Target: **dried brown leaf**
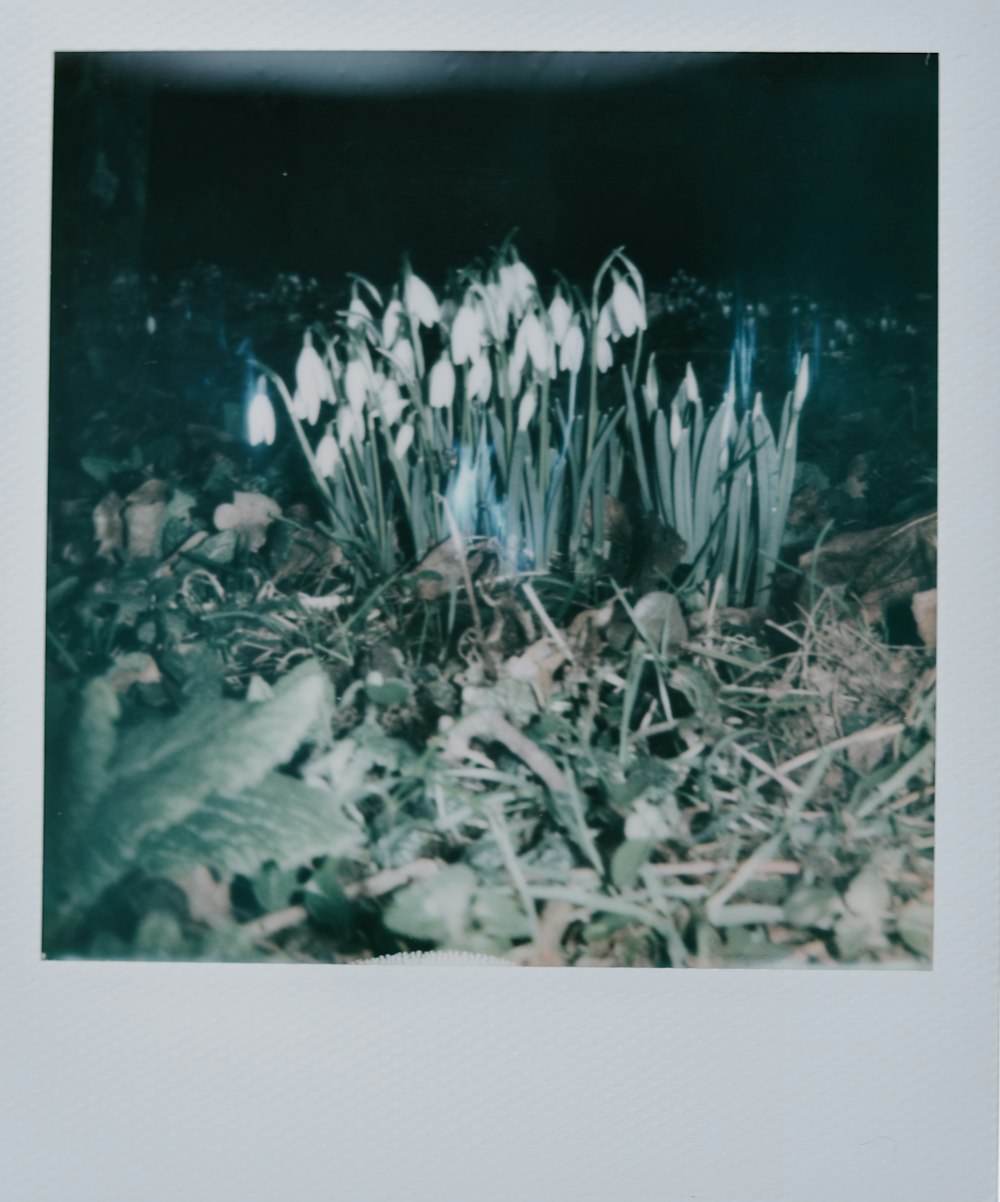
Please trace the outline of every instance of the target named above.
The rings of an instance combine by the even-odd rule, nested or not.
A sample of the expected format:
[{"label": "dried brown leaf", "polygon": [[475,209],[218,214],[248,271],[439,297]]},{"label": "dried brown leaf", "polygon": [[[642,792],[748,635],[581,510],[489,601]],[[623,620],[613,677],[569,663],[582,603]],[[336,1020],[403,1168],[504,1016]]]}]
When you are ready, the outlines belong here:
[{"label": "dried brown leaf", "polygon": [[270,525],[282,512],[281,507],[269,497],[259,493],[235,492],[233,502],[219,505],[215,511],[213,520],[218,531],[233,529],[245,539],[251,550],[259,550],[266,542]]}]

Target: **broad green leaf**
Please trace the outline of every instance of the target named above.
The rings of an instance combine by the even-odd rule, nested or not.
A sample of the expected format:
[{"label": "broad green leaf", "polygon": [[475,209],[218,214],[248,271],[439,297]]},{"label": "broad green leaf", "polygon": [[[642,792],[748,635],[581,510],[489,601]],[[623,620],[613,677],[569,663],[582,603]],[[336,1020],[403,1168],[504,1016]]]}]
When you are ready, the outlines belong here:
[{"label": "broad green leaf", "polygon": [[617,888],[624,889],[632,885],[647,862],[655,843],[650,840],[638,840],[626,839],[616,850],[612,858],[610,867],[612,880]]},{"label": "broad green leaf", "polygon": [[212,795],[201,808],[170,828],[149,833],[136,851],[136,862],[152,874],[182,877],[199,864],[208,864],[225,874],[243,873],[251,876],[265,860],[273,860],[279,868],[292,868],[320,855],[350,856],[360,854],[365,842],[365,831],[345,814],[333,788],[308,784],[275,771],[234,797]]},{"label": "broad green leaf", "polygon": [[902,939],[912,950],[930,958],[932,951],[933,929],[933,909],[928,903],[914,900],[906,904],[899,914],[897,928]]},{"label": "broad green leaf", "polygon": [[457,864],[443,869],[431,877],[416,882],[396,892],[383,916],[387,928],[404,937],[449,946],[460,942],[467,925],[472,898],[476,883],[475,873],[467,865]]},{"label": "broad green leaf", "polygon": [[[156,719],[130,730],[107,767],[107,782],[96,799],[83,792],[85,824],[78,821],[66,827],[74,841],[71,875],[61,884],[78,906],[92,900],[143,853],[156,863],[159,857],[187,863],[201,853],[217,853],[224,841],[246,827],[247,839],[236,838],[224,868],[238,860],[240,871],[253,871],[263,860],[276,857],[269,847],[260,848],[255,839],[272,837],[274,827],[290,819],[280,811],[281,788],[266,785],[244,814],[239,812],[240,795],[260,784],[275,769],[288,761],[308,737],[325,736],[331,713],[331,686],[321,666],[308,660],[279,681],[270,700],[258,703],[214,700],[200,701],[173,719]],[[193,831],[176,831],[195,816],[199,815]],[[251,861],[249,845],[258,846],[256,858]],[[199,813],[211,797],[214,801],[207,813]],[[211,855],[203,854],[198,862],[211,862]],[[87,706],[83,733],[92,710]],[[278,803],[276,814],[267,810]]]}]

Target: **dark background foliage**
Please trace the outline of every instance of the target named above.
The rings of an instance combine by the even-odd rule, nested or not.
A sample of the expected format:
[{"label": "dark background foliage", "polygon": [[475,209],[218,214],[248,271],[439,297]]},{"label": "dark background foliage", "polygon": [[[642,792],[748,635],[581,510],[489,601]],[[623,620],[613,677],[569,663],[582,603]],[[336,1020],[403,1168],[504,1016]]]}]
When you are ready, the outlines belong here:
[{"label": "dark background foliage", "polygon": [[534,266],[589,277],[607,250],[623,243],[653,284],[679,267],[752,292],[796,287],[870,300],[902,290],[933,290],[936,278],[937,62],[931,55],[418,54],[59,54],[55,79],[54,262],[56,283],[126,265],[140,271],[183,269],[200,260],[243,272],[295,271],[339,281],[351,269],[381,280],[394,276],[403,250],[432,282],[496,244],[516,225],[521,252]]}]

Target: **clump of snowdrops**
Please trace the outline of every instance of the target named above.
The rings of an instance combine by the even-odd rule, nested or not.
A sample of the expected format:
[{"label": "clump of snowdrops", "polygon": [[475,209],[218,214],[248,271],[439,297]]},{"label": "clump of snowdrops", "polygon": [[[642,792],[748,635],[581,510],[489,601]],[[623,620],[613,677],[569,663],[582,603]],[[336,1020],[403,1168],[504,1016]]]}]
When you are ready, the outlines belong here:
[{"label": "clump of snowdrops", "polygon": [[803,357],[775,439],[758,394],[750,411],[739,414],[732,367],[726,395],[708,421],[691,365],[669,406],[662,407],[654,354],[647,358],[637,405],[647,314],[643,275],[619,248],[597,270],[589,297],[561,278],[546,301],[535,276],[508,241],[488,266],[459,272],[454,290],[440,300],[405,260],[401,279],[386,296],[364,277],[352,276],[350,302],[332,333],[316,325],[305,330],[292,387],[263,364],[247,415],[250,444],[273,444],[278,428],[268,387],[276,390],[324,505],[329,532],[368,576],[387,575],[450,538],[489,539],[509,569],[595,574],[606,561],[605,500],[635,493],[643,513],[677,530],[687,545],[688,583],[696,589],[723,579],[732,599],[766,599],[781,543],[794,474],[797,421],[808,387],[808,359]]}]

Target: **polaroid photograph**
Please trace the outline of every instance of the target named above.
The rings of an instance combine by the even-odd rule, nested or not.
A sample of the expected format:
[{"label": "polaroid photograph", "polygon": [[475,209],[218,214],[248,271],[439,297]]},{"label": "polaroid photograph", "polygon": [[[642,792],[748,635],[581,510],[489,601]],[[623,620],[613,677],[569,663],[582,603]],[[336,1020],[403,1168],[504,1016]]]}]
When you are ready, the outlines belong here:
[{"label": "polaroid photograph", "polygon": [[425,954],[566,967],[927,967],[932,963],[937,542],[937,58],[934,54],[396,53],[57,54],[55,64],[47,639],[44,954],[51,956],[335,963]]},{"label": "polaroid photograph", "polygon": [[[721,2],[700,12],[626,4],[620,27],[596,7],[503,5],[486,20],[458,7],[289,5],[279,14],[217,3],[143,17],[112,4],[51,5],[62,26],[20,19],[9,89],[34,101],[3,124],[17,163],[6,231],[16,283],[4,304],[17,424],[7,449],[10,662],[4,724],[18,817],[5,902],[17,1034],[8,1132],[20,1197],[266,1199],[293,1188],[381,1198],[985,1201],[996,1182],[997,809],[991,763],[998,661],[988,628],[997,511],[988,312],[998,262],[989,220],[997,22],[977,36],[974,3],[947,29],[925,14],[849,2],[837,16],[774,1],[752,19]],[[113,1164],[111,1120],[135,1151]],[[159,1142],[166,1123],[181,1143],[170,1159]]]}]

